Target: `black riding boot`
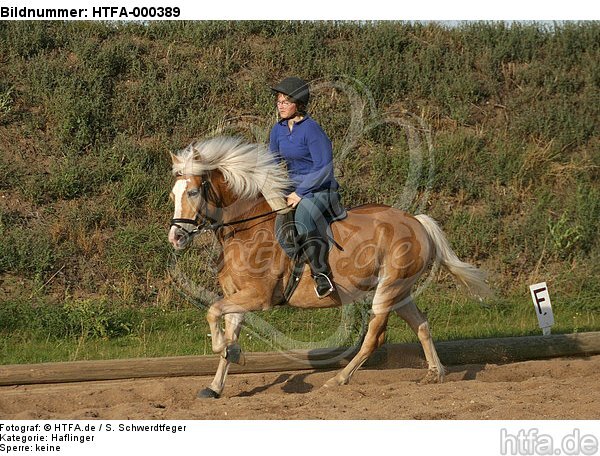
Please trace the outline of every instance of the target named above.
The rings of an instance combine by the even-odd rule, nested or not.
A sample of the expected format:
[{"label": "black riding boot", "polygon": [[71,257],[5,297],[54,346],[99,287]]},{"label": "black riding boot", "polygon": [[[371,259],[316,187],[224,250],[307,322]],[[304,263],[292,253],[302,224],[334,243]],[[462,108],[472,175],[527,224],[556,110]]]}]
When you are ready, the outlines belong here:
[{"label": "black riding boot", "polygon": [[315,292],[319,298],[324,298],[336,289],[335,288],[331,279],[332,275],[328,262],[328,246],[326,241],[318,233],[310,233],[303,245],[303,252],[311,270],[315,283]]}]

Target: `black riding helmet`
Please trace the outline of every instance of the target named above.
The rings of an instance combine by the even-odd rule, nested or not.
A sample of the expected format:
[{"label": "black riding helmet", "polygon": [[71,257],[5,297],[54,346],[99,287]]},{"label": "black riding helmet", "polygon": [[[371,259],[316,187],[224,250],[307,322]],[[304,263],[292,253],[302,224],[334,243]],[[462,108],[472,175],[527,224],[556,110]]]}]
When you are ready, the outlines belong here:
[{"label": "black riding helmet", "polygon": [[273,93],[281,93],[306,106],[309,102],[310,94],[308,83],[302,79],[297,77],[287,77],[274,87],[270,87]]}]

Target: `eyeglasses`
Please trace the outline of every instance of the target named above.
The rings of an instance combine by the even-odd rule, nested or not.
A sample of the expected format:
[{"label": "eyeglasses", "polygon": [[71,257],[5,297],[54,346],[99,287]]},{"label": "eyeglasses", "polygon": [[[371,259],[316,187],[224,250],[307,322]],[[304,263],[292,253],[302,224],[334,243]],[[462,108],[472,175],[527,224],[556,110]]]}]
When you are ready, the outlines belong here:
[{"label": "eyeglasses", "polygon": [[287,107],[295,103],[285,100],[277,100],[276,103],[277,106],[280,106]]}]

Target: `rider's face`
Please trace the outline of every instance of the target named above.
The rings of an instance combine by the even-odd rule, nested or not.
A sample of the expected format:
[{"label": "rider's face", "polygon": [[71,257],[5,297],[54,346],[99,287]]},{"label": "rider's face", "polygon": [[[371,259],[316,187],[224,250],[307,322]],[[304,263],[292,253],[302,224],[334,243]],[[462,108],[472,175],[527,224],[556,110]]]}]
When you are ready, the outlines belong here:
[{"label": "rider's face", "polygon": [[284,119],[290,118],[294,116],[297,111],[297,104],[291,101],[284,95],[280,93],[277,97],[277,108],[280,116]]}]

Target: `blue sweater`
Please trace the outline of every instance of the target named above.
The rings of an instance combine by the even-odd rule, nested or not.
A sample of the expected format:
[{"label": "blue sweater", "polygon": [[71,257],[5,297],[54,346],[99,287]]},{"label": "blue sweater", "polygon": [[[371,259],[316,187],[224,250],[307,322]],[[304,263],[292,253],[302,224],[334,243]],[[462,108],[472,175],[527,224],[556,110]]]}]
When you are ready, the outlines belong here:
[{"label": "blue sweater", "polygon": [[285,119],[276,123],[270,132],[270,150],[286,162],[289,176],[295,187],[294,191],[301,197],[312,197],[312,192],[328,189],[337,189],[339,186],[333,175],[333,158],[331,141],[318,123],[309,116],[305,116],[301,121],[295,123],[291,133]]}]

